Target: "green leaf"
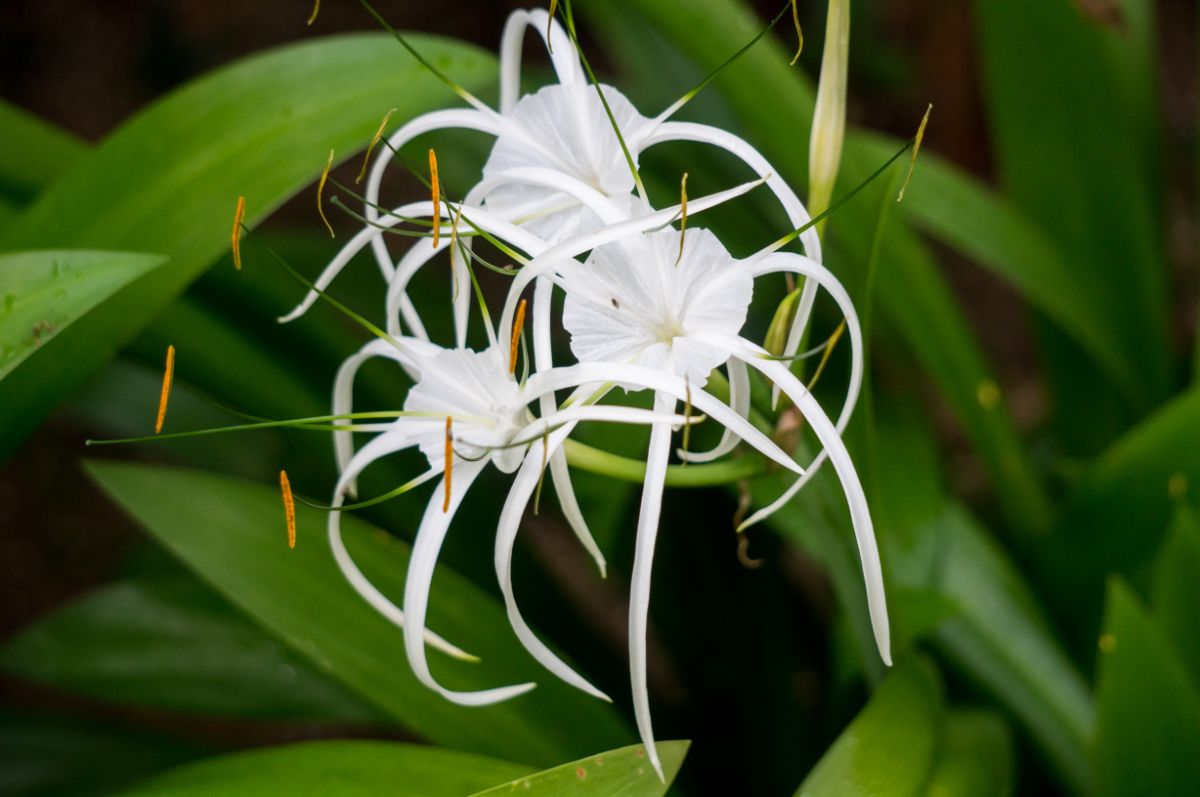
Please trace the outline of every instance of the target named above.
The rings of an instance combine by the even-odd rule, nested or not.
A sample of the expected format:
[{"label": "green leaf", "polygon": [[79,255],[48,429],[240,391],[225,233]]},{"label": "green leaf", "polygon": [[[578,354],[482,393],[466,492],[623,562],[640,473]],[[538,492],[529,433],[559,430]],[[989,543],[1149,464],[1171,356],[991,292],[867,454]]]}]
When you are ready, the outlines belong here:
[{"label": "green leaf", "polygon": [[[154,251],[170,255],[172,265],[141,280],[107,311],[70,330],[62,350],[71,362],[71,373],[52,384],[24,379],[0,382],[0,404],[11,409],[0,437],[1,458],[55,406],[151,320],[229,246],[234,206],[239,195],[247,196],[247,224],[254,224],[319,174],[331,147],[343,158],[365,145],[385,111],[396,106],[402,119],[448,103],[454,96],[387,35],[363,35],[332,38],[278,49],[219,70],[179,90],[129,122],[47,191],[0,239],[0,249],[28,249],[47,245]],[[415,35],[411,41],[429,58],[471,90],[489,84],[496,71],[492,59],[472,47]]]},{"label": "green leaf", "polygon": [[1047,582],[1086,637],[1093,637],[1098,624],[1097,608],[1108,573],[1133,574],[1150,562],[1162,541],[1174,508],[1172,490],[1186,492],[1200,484],[1200,400],[1200,389],[1191,389],[1154,413],[1112,445],[1087,472],[1070,498],[1054,533],[1045,539],[1044,563]]},{"label": "green leaf", "polygon": [[[481,665],[458,662],[434,653],[431,663],[437,677],[453,689],[473,689],[537,680],[540,687],[519,699],[479,709],[455,705],[418,683],[407,665],[401,632],[367,606],[345,581],[334,562],[325,537],[326,513],[297,505],[298,543],[293,551],[286,546],[280,497],[275,489],[197,471],[93,461],[87,467],[100,484],[168,549],[280,640],[412,730],[438,744],[543,766],[594,750],[610,748],[628,735],[614,709],[545,675],[515,642],[502,606],[444,566],[436,577],[429,607],[429,627],[482,659]],[[342,519],[347,547],[368,578],[384,593],[399,602],[410,547],[350,516]]]},{"label": "green leaf", "polygon": [[[1153,50],[1152,3],[1134,0],[1120,4],[1130,25],[1118,32],[1088,20],[1070,3],[1035,0],[977,0],[975,6],[991,135],[1002,181],[1015,202],[1050,234],[1064,252],[1069,252],[1076,281],[1089,282],[1102,303],[1108,323],[1126,350],[1125,360],[1136,366],[1147,396],[1163,399],[1171,383],[1166,274],[1161,227],[1157,60]],[[1066,417],[1081,416],[1080,408],[1108,397],[1064,379],[1059,405],[1072,408]]]},{"label": "green leaf", "polygon": [[942,748],[932,776],[924,791],[925,797],[1006,797],[1012,793],[1014,776],[1014,753],[1011,734],[1007,724],[998,715],[983,711],[952,711],[947,714]]},{"label": "green leaf", "polygon": [[642,746],[631,746],[592,756],[479,792],[471,797],[498,797],[515,793],[535,797],[655,797],[665,794],[676,775],[688,750],[689,741],[668,741],[657,744],[666,782],[661,781],[646,759],[645,750]]},{"label": "green leaf", "polygon": [[[1086,352],[1098,362],[1131,399],[1145,401],[1148,396],[1119,327],[1113,325],[1093,280],[1080,278],[1081,267],[1064,256],[1057,243],[1021,210],[970,176],[928,152],[922,153],[904,201],[896,207],[917,227],[1009,283],[1019,294],[1073,337]],[[848,137],[847,152],[858,161],[883,162],[901,145],[897,139],[872,133],[854,132]]]},{"label": "green leaf", "polygon": [[942,734],[942,700],[941,687],[931,666],[913,659],[898,666],[881,685],[865,708],[831,746],[797,791],[797,797],[903,797],[923,794],[922,787],[933,769]]},{"label": "green leaf", "polygon": [[0,100],[0,130],[4,130],[4,146],[0,147],[0,196],[17,204],[28,202],[46,186],[75,165],[87,152],[86,144],[60,128],[38,118],[18,107]]},{"label": "green leaf", "polygon": [[316,672],[308,662],[279,644],[197,581],[174,575],[169,579],[127,581],[107,585],[23,631],[0,652],[0,666],[10,673],[102,700],[174,711],[278,719],[322,719],[356,723],[378,722],[382,716],[336,682]]},{"label": "green leaf", "polygon": [[[23,378],[26,385],[38,385],[39,389],[13,397],[22,405],[36,403],[43,395],[43,387],[47,381],[72,377],[75,364],[66,348],[57,344],[60,334],[132,282],[166,263],[165,256],[124,252],[48,250],[0,254],[0,380],[4,380],[20,365],[44,348],[49,353],[43,353],[26,367],[33,375]],[[16,418],[7,418],[6,428],[15,425]]]},{"label": "green leaf", "polygon": [[201,751],[176,741],[160,732],[153,733],[69,718],[1,712],[0,717],[0,792],[8,797],[80,797],[105,793],[196,757]]},{"label": "green leaf", "polygon": [[1093,752],[1098,795],[1136,795],[1171,797],[1192,792],[1200,778],[1200,757],[1196,756],[1196,742],[1200,737],[1200,693],[1159,629],[1145,613],[1132,593],[1118,578],[1110,582],[1104,634],[1100,638],[1101,656],[1097,688],[1098,723]]},{"label": "green leaf", "polygon": [[1200,616],[1196,613],[1200,604],[1200,524],[1193,509],[1185,504],[1180,504],[1176,511],[1170,535],[1159,554],[1153,584],[1153,604],[1154,613],[1166,636],[1170,640],[1184,665],[1188,667],[1195,683],[1200,686]]},{"label": "green leaf", "polygon": [[196,763],[164,774],[124,793],[128,797],[198,797],[219,794],[225,797],[256,797],[268,794],[321,797],[344,797],[374,795],[403,795],[407,797],[460,797],[491,783],[518,776],[528,770],[518,765],[453,751],[405,744],[368,741],[333,741],[305,743],[233,754]]}]

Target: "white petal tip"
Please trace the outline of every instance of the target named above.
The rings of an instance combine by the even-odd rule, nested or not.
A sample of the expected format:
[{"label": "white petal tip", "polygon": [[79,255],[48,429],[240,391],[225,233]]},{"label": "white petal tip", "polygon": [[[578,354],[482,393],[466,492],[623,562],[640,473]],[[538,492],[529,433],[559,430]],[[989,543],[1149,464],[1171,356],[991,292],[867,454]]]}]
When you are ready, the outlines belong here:
[{"label": "white petal tip", "polygon": [[892,656],[891,658],[890,650],[881,650],[880,652],[881,658],[886,667],[892,667],[893,665]]}]

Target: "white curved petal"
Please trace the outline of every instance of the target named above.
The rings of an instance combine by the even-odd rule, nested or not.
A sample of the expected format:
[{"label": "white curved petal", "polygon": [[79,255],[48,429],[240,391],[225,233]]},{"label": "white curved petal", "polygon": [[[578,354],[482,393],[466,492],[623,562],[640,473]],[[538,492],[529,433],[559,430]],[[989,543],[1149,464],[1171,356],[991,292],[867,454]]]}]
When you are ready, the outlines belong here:
[{"label": "white curved petal", "polygon": [[[799,228],[811,222],[811,218],[806,208],[792,189],[764,157],[746,141],[724,130],[701,124],[686,122],[663,122],[642,143],[643,150],[660,143],[671,141],[686,141],[710,144],[726,151],[740,159],[762,178],[781,204],[794,228]],[[815,228],[811,228],[800,236],[806,253],[815,260],[822,260],[820,241]]]},{"label": "white curved petal", "polygon": [[805,256],[793,253],[776,252],[751,262],[752,273],[756,277],[783,271],[789,271],[806,277],[808,285],[818,286],[825,289],[837,304],[844,317],[851,344],[852,363],[847,393],[837,420],[837,427],[839,434],[843,432],[852,414],[861,390],[864,367],[864,348],[861,326],[851,298],[838,279],[822,264]]},{"label": "white curved petal", "polygon": [[[386,341],[376,339],[368,343],[361,349],[342,363],[335,377],[332,406],[332,411],[335,417],[352,413],[353,399],[353,383],[358,371],[367,360],[376,357],[384,357],[395,360],[407,368],[406,358],[400,355],[396,348]],[[335,431],[333,435],[338,473],[345,472],[353,454],[353,433],[349,431]],[[346,484],[346,490],[352,497],[357,493],[356,481],[352,479]],[[335,425],[352,425],[352,421],[334,421]]]},{"label": "white curved petal", "polygon": [[[730,394],[730,407],[739,417],[748,418],[750,406],[750,389],[747,366],[741,360],[731,359],[726,364],[729,376]],[[681,460],[693,463],[705,463],[714,461],[733,451],[740,439],[728,426],[723,432],[719,443],[711,450],[704,452],[691,452],[678,449],[677,454]]]},{"label": "white curved petal", "polygon": [[[365,601],[381,615],[400,628],[404,627],[404,614],[369,581],[357,566],[345,546],[341,536],[340,511],[330,511],[327,523],[327,536],[334,559],[346,580]],[[347,485],[352,482],[365,467],[379,458],[411,446],[402,434],[386,433],[371,441],[346,468],[339,480],[332,504],[335,510],[343,505]],[[427,644],[455,658],[470,661],[478,661],[477,657],[471,655],[432,632],[426,630],[423,635]],[[422,478],[427,480],[436,476],[438,472],[434,470],[426,473]]]},{"label": "white curved petal", "polygon": [[595,563],[602,579],[607,577],[607,565],[605,557],[588,526],[574,490],[570,475],[567,459],[564,451],[559,447],[550,458],[551,479],[558,499],[560,508],[569,527]]},{"label": "white curved petal", "polygon": [[544,9],[516,10],[508,18],[501,39],[500,56],[501,74],[499,110],[503,113],[508,114],[519,97],[521,57],[526,27],[534,28],[546,43],[559,83],[568,86],[581,83],[584,77],[575,48],[557,20],[549,25],[549,37],[547,38],[549,15]]},{"label": "white curved petal", "polygon": [[497,529],[494,560],[497,577],[512,628],[527,651],[554,675],[565,682],[599,699],[612,702],[608,696],[591,684],[550,650],[534,633],[525,621],[518,608],[512,586],[511,564],[515,541],[523,514],[540,478],[543,460],[549,456],[548,451],[557,449],[570,432],[569,428],[552,433],[549,438],[533,446],[516,475],[501,513]]},{"label": "white curved petal", "polygon": [[529,683],[472,692],[455,691],[444,687],[435,680],[429,668],[425,653],[424,633],[430,589],[438,555],[450,523],[468,489],[487,464],[482,462],[464,462],[454,464],[449,508],[443,512],[444,477],[428,504],[413,546],[406,579],[403,604],[405,648],[408,660],[418,680],[447,699],[460,705],[473,706],[489,705],[516,697],[533,689],[537,685]]},{"label": "white curved petal", "polygon": [[699,387],[686,385],[682,379],[643,366],[601,363],[583,363],[557,368],[552,372],[542,372],[531,376],[526,386],[526,395],[533,396],[582,385],[615,382],[651,390],[671,396],[680,401],[686,401],[689,393],[694,409],[730,428],[745,442],[778,464],[802,476],[805,471],[769,438],[719,400]]},{"label": "white curved petal", "polygon": [[[655,742],[651,721],[647,677],[647,640],[652,567],[671,440],[671,427],[665,424],[652,427],[646,464],[647,468],[639,514],[635,546],[635,555],[631,578],[629,618],[629,638],[631,686],[636,723],[651,764],[662,779],[663,773]],[[670,398],[655,396],[655,411],[670,412],[676,403]]]},{"label": "white curved petal", "polygon": [[885,664],[891,666],[889,621],[880,559],[867,500],[851,458],[838,432],[813,396],[795,376],[779,362],[754,357],[748,359],[748,363],[780,386],[801,412],[828,456],[839,477],[849,508],[865,582],[869,612],[878,649]]}]

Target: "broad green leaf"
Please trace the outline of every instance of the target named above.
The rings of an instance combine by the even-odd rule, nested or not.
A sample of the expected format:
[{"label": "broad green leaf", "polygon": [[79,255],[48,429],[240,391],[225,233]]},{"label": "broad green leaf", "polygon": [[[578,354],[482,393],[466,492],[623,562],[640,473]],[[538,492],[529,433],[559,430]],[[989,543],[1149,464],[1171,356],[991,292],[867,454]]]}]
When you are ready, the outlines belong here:
[{"label": "broad green leaf", "polygon": [[1144,795],[1148,797],[1165,797],[1191,793],[1200,779],[1200,759],[1195,752],[1200,733],[1200,692],[1157,625],[1146,614],[1128,588],[1117,578],[1110,583],[1104,630],[1099,643],[1101,652],[1097,691],[1098,721],[1093,750],[1097,794],[1104,796]]},{"label": "broad green leaf", "polygon": [[194,758],[204,752],[161,733],[152,733],[56,715],[37,715],[5,712],[0,713],[0,792],[8,797],[82,797],[103,794]]},{"label": "broad green leaf", "polygon": [[[1138,380],[1136,364],[1132,362],[1119,328],[1111,323],[1093,280],[1079,277],[1084,268],[1067,258],[1044,229],[1011,203],[932,153],[923,151],[904,200],[897,208],[918,228],[981,265],[1013,286],[1024,298],[1073,337],[1133,400],[1147,400],[1145,385]],[[869,163],[886,161],[901,144],[897,139],[872,133],[860,132],[850,134],[846,148],[853,158]]]},{"label": "broad green leaf", "polygon": [[[613,745],[627,734],[614,709],[566,686],[542,672],[520,648],[498,603],[461,577],[440,567],[429,605],[429,627],[483,659],[481,664],[467,664],[431,652],[431,665],[437,677],[453,689],[476,689],[536,680],[540,687],[519,699],[483,708],[458,707],[418,683],[407,665],[401,632],[369,608],[345,581],[334,563],[325,535],[326,513],[297,505],[298,542],[294,550],[287,549],[278,490],[225,477],[181,469],[92,461],[87,467],[99,483],[157,539],[232,602],[279,639],[407,727],[438,744],[541,766]],[[395,601],[400,600],[409,547],[350,516],[342,519],[348,548],[368,578]]]},{"label": "broad green leaf", "polygon": [[[12,409],[0,437],[0,457],[7,453],[55,406],[151,320],[229,246],[233,211],[238,195],[247,196],[247,224],[256,223],[319,174],[331,147],[344,158],[365,144],[388,108],[399,107],[398,118],[407,118],[452,101],[453,95],[387,35],[358,35],[331,38],[283,48],[220,69],[179,90],[133,119],[42,195],[29,210],[0,236],[0,249],[27,249],[47,245],[156,251],[171,256],[171,265],[138,282],[107,310],[65,334],[61,352],[72,364],[71,373],[55,381],[10,379],[0,384],[0,405]],[[495,70],[492,60],[472,47],[416,35],[411,41],[430,59],[468,88],[479,89],[490,83]]]},{"label": "broad green leaf", "polygon": [[10,200],[15,204],[22,204],[30,200],[47,185],[74,166],[86,153],[86,144],[60,128],[44,121],[18,107],[0,100],[0,197]]},{"label": "broad green leaf", "polygon": [[109,584],[24,630],[0,652],[0,666],[10,673],[103,700],[172,711],[280,719],[333,720],[356,723],[378,722],[382,715],[274,640],[196,580],[173,575],[170,579],[138,580]]},{"label": "broad green leaf", "polygon": [[366,797],[370,795],[402,795],[406,797],[462,797],[484,786],[526,773],[526,767],[469,754],[407,744],[366,741],[311,742],[232,754],[199,762],[174,770],[123,793],[127,797],[205,797],[218,794],[224,797],[253,797],[270,794],[319,797]]},{"label": "broad green leaf", "polygon": [[797,791],[797,797],[903,797],[923,794],[922,787],[933,770],[942,735],[943,715],[941,687],[931,666],[911,659],[897,667],[879,687],[864,710],[856,717],[825,754]]},{"label": "broad green leaf", "polygon": [[[1119,32],[1090,21],[1071,3],[1036,0],[976,0],[975,6],[983,68],[984,95],[999,173],[1008,193],[1069,255],[1077,280],[1090,282],[1101,301],[1109,324],[1126,348],[1126,360],[1136,366],[1146,393],[1153,399],[1164,398],[1171,380],[1166,273],[1161,227],[1156,58],[1152,46],[1151,3],[1135,0],[1120,4],[1130,25]],[[1106,396],[1063,378],[1060,405],[1071,408],[1063,417],[1081,416],[1083,408]],[[1061,356],[1066,360],[1075,350],[1068,347]]]},{"label": "broad green leaf", "polygon": [[[35,354],[39,356],[25,367],[33,374],[22,378],[27,382],[71,378],[76,365],[66,348],[57,342],[61,334],[123,288],[166,263],[165,256],[127,252],[67,250],[43,250],[0,255],[0,380],[5,380],[19,366]],[[36,401],[36,394],[17,397],[21,405]],[[16,418],[8,417],[6,426],[15,425]],[[5,402],[6,411],[15,408]]]},{"label": "broad green leaf", "polygon": [[952,711],[947,714],[943,736],[943,741],[933,773],[924,791],[925,797],[1007,797],[1012,794],[1014,777],[1014,752],[1009,726],[996,714],[983,711]]},{"label": "broad green leaf", "polygon": [[1085,635],[1092,638],[1098,623],[1097,608],[1109,572],[1132,574],[1149,563],[1164,537],[1175,504],[1171,493],[1194,491],[1200,483],[1200,408],[1200,389],[1193,388],[1157,411],[1116,442],[1092,465],[1070,498],[1054,533],[1044,541],[1047,582]]},{"label": "broad green leaf", "polygon": [[1181,661],[1190,671],[1195,683],[1200,686],[1200,615],[1196,612],[1200,604],[1200,527],[1194,509],[1182,503],[1176,510],[1170,535],[1158,555],[1153,586],[1153,608],[1156,619],[1179,655]]},{"label": "broad green leaf", "polygon": [[[905,342],[947,396],[984,459],[1015,533],[1046,527],[1049,522],[1048,500],[1001,402],[980,402],[981,387],[987,396],[994,383],[973,335],[926,247],[905,227],[892,223],[884,235],[879,262],[877,292],[881,313],[891,319]],[[789,67],[790,54],[769,36],[746,53],[737,64],[720,75],[709,90],[720,91],[736,117],[735,132],[746,136],[793,185],[805,185],[807,170],[807,141],[814,100],[813,89],[799,70]],[[636,29],[643,21],[696,63],[702,75],[712,70],[760,31],[763,22],[736,0],[697,0],[687,3],[633,0],[620,6],[599,3],[583,6],[613,52],[624,54],[623,65],[644,66],[643,83],[658,81],[647,53],[656,52]],[[869,263],[872,240],[860,231],[872,228],[877,208],[865,202],[847,205],[830,221],[829,232],[842,259],[855,264]],[[881,162],[847,150],[835,197],[865,179]],[[834,268],[845,268],[845,263],[832,259]],[[676,87],[680,95],[691,85]],[[728,43],[714,48],[713,42]]]},{"label": "broad green leaf", "polygon": [[632,746],[585,758],[479,792],[471,797],[498,797],[515,793],[535,797],[658,797],[665,794],[683,762],[689,743],[682,741],[666,741],[657,744],[666,782],[661,781],[647,760],[644,747]]}]

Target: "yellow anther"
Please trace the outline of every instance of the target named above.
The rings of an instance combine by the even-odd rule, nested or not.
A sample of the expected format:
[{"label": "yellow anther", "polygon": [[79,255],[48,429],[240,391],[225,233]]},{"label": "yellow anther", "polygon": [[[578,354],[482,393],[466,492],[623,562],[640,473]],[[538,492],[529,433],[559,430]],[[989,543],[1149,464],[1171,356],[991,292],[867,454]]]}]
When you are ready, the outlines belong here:
[{"label": "yellow anther", "polygon": [[1098,647],[1101,652],[1106,653],[1110,653],[1117,648],[1117,639],[1115,635],[1111,633],[1103,633],[1098,640]]},{"label": "yellow anther", "polygon": [[359,184],[364,179],[369,162],[374,149],[382,138],[391,117],[396,112],[397,108],[392,108],[383,117],[379,126],[372,138],[365,153],[361,169],[356,178],[356,184]]},{"label": "yellow anther", "polygon": [[523,330],[527,305],[527,299],[522,299],[518,306],[512,330],[510,345],[510,374],[515,374],[519,342]]},{"label": "yellow anther", "polygon": [[281,470],[279,476],[287,530],[288,548],[294,550],[296,542],[296,524],[294,500],[290,483],[286,471]]},{"label": "yellow anther", "polygon": [[317,205],[319,214],[329,232],[331,237],[336,237],[333,228],[326,216],[323,207],[323,191],[327,181],[329,173],[332,167],[335,151],[331,149],[328,156],[318,184],[317,197]]},{"label": "yellow anther", "polygon": [[927,125],[932,111],[933,105],[929,104],[920,124],[914,140],[911,160],[909,169],[904,182],[897,197],[897,202],[901,202],[903,199],[914,172],[917,159],[920,150]]},{"label": "yellow anther", "polygon": [[306,25],[310,26],[314,23],[318,16],[320,9],[320,0],[315,0],[310,16],[307,21]]},{"label": "yellow anther", "polygon": [[167,349],[164,373],[155,425],[155,434],[159,434],[164,425],[173,378],[175,351],[173,345],[169,345]]},{"label": "yellow anther", "polygon": [[551,33],[554,19],[558,4],[558,0],[551,0],[549,7],[546,34],[547,49],[552,54],[553,52],[551,38]]},{"label": "yellow anther", "polygon": [[1001,392],[999,386],[994,382],[990,380],[986,380],[977,385],[977,399],[982,407],[988,410],[992,410],[999,406],[1001,399]]},{"label": "yellow anther", "polygon": [[845,330],[846,324],[844,319],[835,330],[827,341],[825,347],[822,357],[814,374],[807,387],[811,391],[820,378],[827,364],[831,357],[833,351]]},{"label": "yellow anther", "polygon": [[432,197],[433,245],[434,249],[438,247],[440,239],[441,216],[440,211],[440,190],[437,160],[435,149],[429,148],[429,166]]},{"label": "yellow anther", "polygon": [[683,256],[687,223],[687,187],[688,173],[684,172],[682,176],[681,183],[681,198],[680,202],[681,208],[680,243],[679,252],[674,266],[678,266]]},{"label": "yellow anther", "polygon": [[231,237],[233,261],[236,269],[241,270],[242,263],[241,262],[240,241],[245,209],[245,196],[239,196],[236,206]]},{"label": "yellow anther", "polygon": [[452,417],[447,415],[445,425],[444,464],[444,490],[443,513],[448,513],[451,501],[452,483],[452,470],[454,453],[452,431]]},{"label": "yellow anther", "polygon": [[803,51],[804,39],[803,33],[799,18],[797,0],[791,0],[791,6],[793,22],[798,40],[798,44],[796,52],[790,63],[793,67],[797,63]]}]

